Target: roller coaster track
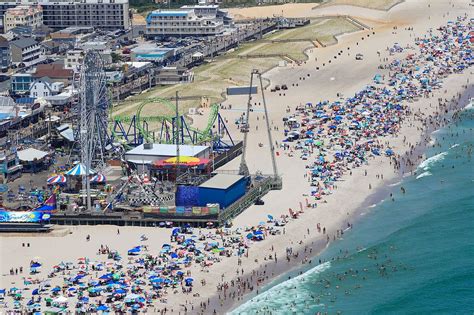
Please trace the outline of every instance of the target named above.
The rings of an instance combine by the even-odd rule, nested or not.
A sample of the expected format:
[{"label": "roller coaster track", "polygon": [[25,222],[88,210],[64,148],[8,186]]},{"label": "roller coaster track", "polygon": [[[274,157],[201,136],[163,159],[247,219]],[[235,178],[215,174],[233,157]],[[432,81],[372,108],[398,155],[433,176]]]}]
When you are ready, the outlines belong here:
[{"label": "roller coaster track", "polygon": [[[143,137],[146,142],[153,142],[153,137],[149,132],[143,128],[142,122],[145,121],[149,122],[152,121],[156,121],[161,122],[165,121],[169,123],[172,123],[174,116],[161,115],[157,116],[151,116],[143,117],[141,116],[143,108],[147,105],[151,103],[160,103],[168,107],[171,111],[175,111],[175,105],[170,102],[169,100],[161,98],[151,98],[145,100],[140,103],[137,109],[135,117],[136,119],[136,126],[139,132]],[[209,118],[206,126],[202,131],[192,127],[189,127],[189,130],[194,132],[198,135],[197,139],[198,143],[203,143],[212,140],[211,131],[217,119],[218,115],[219,106],[216,104],[212,104],[210,108]],[[112,120],[123,122],[132,122],[132,117],[128,116],[117,116]],[[180,122],[178,119],[178,125]]]}]

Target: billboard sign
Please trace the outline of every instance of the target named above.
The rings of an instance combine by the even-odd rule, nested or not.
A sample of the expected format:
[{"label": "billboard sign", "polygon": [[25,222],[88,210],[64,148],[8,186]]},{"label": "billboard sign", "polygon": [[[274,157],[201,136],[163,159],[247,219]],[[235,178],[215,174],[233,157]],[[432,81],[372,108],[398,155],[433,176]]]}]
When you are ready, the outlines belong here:
[{"label": "billboard sign", "polygon": [[51,214],[38,211],[10,211],[0,210],[0,223],[36,223],[49,220],[51,218]]}]

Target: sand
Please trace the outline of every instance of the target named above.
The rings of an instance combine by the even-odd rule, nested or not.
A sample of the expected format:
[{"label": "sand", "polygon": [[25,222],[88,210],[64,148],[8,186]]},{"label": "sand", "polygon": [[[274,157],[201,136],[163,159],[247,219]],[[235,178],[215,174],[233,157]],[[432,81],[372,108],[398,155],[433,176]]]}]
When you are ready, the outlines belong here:
[{"label": "sand", "polygon": [[[382,57],[388,57],[385,48],[398,41],[402,46],[413,42],[413,36],[424,34],[429,28],[445,24],[447,20],[469,11],[469,0],[453,1],[455,9],[447,1],[409,0],[385,13],[378,11],[375,20],[385,22],[371,24],[377,34],[360,39],[373,31],[364,31],[339,37],[339,44],[312,50],[308,63],[273,69],[264,75],[274,84],[286,84],[290,87],[285,96],[267,92],[266,96],[272,122],[283,130],[282,120],[287,106],[294,108],[301,103],[336,99],[336,93],[342,92],[347,96],[364,87],[376,73],[382,73],[376,67],[381,63],[375,51],[380,50]],[[368,166],[354,170],[352,176],[343,177],[334,193],[326,198],[327,202],[314,209],[306,209],[301,218],[291,222],[285,227],[286,233],[255,244],[250,249],[248,258],[243,260],[244,276],[251,274],[253,270],[258,270],[268,263],[267,275],[276,276],[283,270],[293,266],[284,262],[285,248],[291,246],[302,253],[303,246],[314,247],[313,254],[326,246],[326,236],[316,233],[316,224],[326,227],[331,239],[337,229],[345,228],[350,221],[356,229],[361,212],[368,212],[367,203],[372,202],[373,193],[377,191],[388,194],[387,185],[398,180],[399,176],[392,168],[387,158],[379,157],[370,161]],[[133,227],[121,228],[120,238],[116,234],[117,227],[100,226],[96,227],[73,227],[68,237],[0,237],[0,273],[0,287],[9,287],[12,283],[21,281],[21,276],[3,276],[12,267],[27,266],[31,258],[39,255],[44,266],[51,266],[62,260],[74,260],[82,256],[93,256],[100,244],[107,244],[110,248],[117,249],[125,255],[125,250],[139,244],[139,235],[146,234],[150,239],[149,244],[156,252],[162,243],[169,241],[170,230]],[[283,178],[283,191],[271,191],[264,199],[265,206],[252,206],[233,221],[235,227],[245,227],[265,220],[269,212],[276,217],[282,214],[288,214],[288,207],[299,211],[299,202],[305,203],[305,196],[309,191],[309,185],[303,177],[305,162],[300,160],[298,156],[290,157],[282,153],[277,159],[279,172]],[[233,306],[227,301],[221,308],[216,298],[216,287],[222,279],[229,281],[236,278],[237,257],[233,257],[211,267],[208,273],[199,272],[199,266],[190,267],[196,281],[195,292],[199,292],[199,297],[169,294],[167,307],[175,314],[184,309],[180,305],[192,303],[196,313],[200,302],[212,299],[213,307],[205,313],[211,313],[214,308],[219,315]],[[265,173],[272,173],[268,145],[261,118],[263,108],[258,106],[251,116],[247,161],[251,173],[260,170]],[[472,73],[454,75],[446,80],[441,90],[436,91],[434,97],[409,104],[413,111],[420,109],[426,114],[432,113],[436,110],[434,105],[438,97],[450,98],[461,90],[461,86]],[[408,149],[402,140],[405,135],[408,143],[414,144],[422,142],[422,131],[418,122],[408,119],[403,126],[399,136],[387,138],[396,153],[401,155]],[[235,139],[241,137],[233,122],[245,109],[246,97],[231,97],[223,105],[233,104],[233,110],[223,110],[222,115],[227,118]],[[373,10],[343,6],[340,10],[346,10],[369,21],[373,20]],[[273,245],[282,264],[269,263],[264,260]],[[207,121],[207,115],[194,117],[196,126],[201,128]],[[237,159],[226,165],[225,169],[237,169],[241,159]],[[364,53],[364,60],[356,63],[353,56],[357,53]],[[337,9],[337,5],[321,9],[325,15]],[[282,141],[282,131],[272,133],[275,140]],[[341,49],[346,53],[336,59],[332,57]],[[22,248],[22,242],[31,242],[31,248]],[[320,71],[314,70],[324,62],[326,66]],[[384,174],[383,180],[376,179],[375,174]],[[84,241],[87,234],[93,236],[90,242]],[[204,278],[208,284],[202,287],[199,282]],[[398,30],[393,34],[392,25],[399,25]],[[413,26],[414,31],[403,30],[408,26]],[[260,127],[257,132],[254,127],[257,123]],[[298,83],[299,87],[293,87],[291,83]],[[350,46],[350,57],[346,52]],[[327,60],[334,60],[328,66]],[[256,120],[258,114],[261,120]]]},{"label": "sand", "polygon": [[287,4],[279,5],[261,6],[241,8],[232,8],[226,9],[234,19],[239,20],[253,18],[262,18],[279,16],[290,17],[304,17],[305,11],[306,13],[319,4],[313,3],[289,3]]}]

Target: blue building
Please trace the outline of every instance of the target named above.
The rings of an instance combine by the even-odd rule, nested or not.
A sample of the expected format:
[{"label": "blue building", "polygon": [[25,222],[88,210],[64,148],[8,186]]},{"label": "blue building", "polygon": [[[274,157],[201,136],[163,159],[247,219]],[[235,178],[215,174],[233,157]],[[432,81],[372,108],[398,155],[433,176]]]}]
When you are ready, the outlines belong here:
[{"label": "blue building", "polygon": [[29,94],[30,87],[34,80],[35,79],[31,73],[18,73],[11,76],[11,86],[10,90],[13,95]]},{"label": "blue building", "polygon": [[205,206],[208,204],[219,204],[221,209],[226,208],[245,194],[247,183],[247,178],[240,175],[218,174],[213,177],[199,186],[199,206]]}]

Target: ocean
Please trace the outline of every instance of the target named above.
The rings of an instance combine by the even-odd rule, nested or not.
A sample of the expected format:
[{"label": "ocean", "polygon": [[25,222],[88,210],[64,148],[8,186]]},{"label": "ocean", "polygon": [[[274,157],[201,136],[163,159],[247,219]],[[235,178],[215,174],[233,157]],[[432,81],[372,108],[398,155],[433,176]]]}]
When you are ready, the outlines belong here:
[{"label": "ocean", "polygon": [[390,186],[394,201],[389,197],[363,211],[353,230],[345,233],[343,240],[334,243],[320,255],[313,259],[314,264],[286,274],[269,284],[262,293],[233,310],[232,314],[315,314],[319,313],[369,314],[474,314],[474,109],[472,104],[463,110],[455,122],[433,133],[434,146],[427,148],[425,153],[428,158],[419,165],[414,176],[405,176],[401,182]]}]

